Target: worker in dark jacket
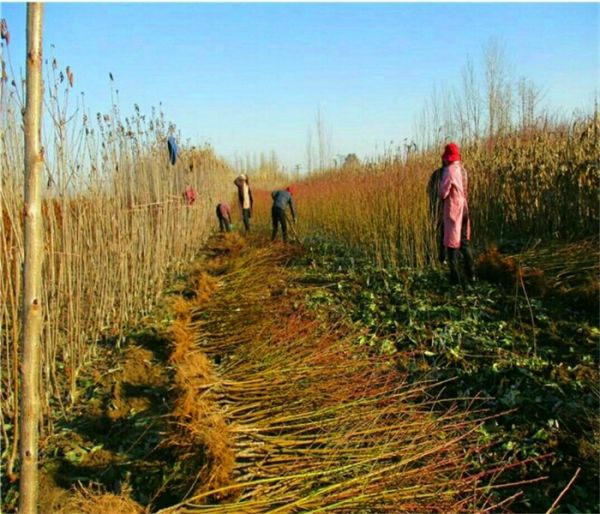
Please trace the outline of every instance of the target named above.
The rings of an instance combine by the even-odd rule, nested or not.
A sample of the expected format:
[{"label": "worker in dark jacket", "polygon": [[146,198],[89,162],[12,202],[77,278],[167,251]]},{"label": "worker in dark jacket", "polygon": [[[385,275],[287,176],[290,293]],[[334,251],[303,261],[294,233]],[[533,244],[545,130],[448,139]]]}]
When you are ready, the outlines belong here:
[{"label": "worker in dark jacket", "polygon": [[226,203],[222,202],[217,205],[216,212],[219,222],[221,232],[231,232],[231,213],[229,205]]},{"label": "worker in dark jacket", "polygon": [[293,222],[296,223],[296,216],[295,209],[292,197],[292,189],[289,187],[284,190],[278,190],[272,192],[273,203],[272,208],[272,222],[273,226],[272,237],[272,241],[274,241],[277,233],[278,224],[281,225],[283,241],[287,243],[287,223],[285,210],[289,204]]}]

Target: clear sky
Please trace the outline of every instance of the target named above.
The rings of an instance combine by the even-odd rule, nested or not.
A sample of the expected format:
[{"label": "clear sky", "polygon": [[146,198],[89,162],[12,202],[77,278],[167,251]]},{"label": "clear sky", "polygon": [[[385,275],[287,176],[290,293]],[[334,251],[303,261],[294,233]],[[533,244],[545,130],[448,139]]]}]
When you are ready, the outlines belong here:
[{"label": "clear sky", "polygon": [[[355,152],[360,156],[373,155],[377,144],[413,137],[413,121],[435,84],[457,85],[468,54],[482,70],[483,50],[493,38],[503,47],[512,79],[527,76],[542,88],[546,105],[566,113],[579,108],[590,108],[599,85],[599,4],[472,4],[367,4],[216,4],[194,3],[49,3],[45,12],[45,55],[52,51],[62,67],[69,65],[74,70],[76,91],[85,91],[86,102],[92,113],[110,109],[109,72],[113,72],[123,111],[130,112],[135,101],[145,113],[162,102],[164,113],[192,143],[210,142],[219,154],[230,158],[274,150],[288,167],[306,164],[307,133],[319,108],[331,137],[333,155]],[[25,4],[2,3],[1,16],[7,20],[12,38],[10,51],[14,67],[23,68],[25,37]]]}]

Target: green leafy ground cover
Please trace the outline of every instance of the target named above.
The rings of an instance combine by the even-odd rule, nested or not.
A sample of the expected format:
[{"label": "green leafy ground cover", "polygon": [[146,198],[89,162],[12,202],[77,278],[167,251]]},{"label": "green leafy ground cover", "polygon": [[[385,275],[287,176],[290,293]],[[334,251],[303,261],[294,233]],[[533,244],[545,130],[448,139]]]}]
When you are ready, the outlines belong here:
[{"label": "green leafy ground cover", "polygon": [[450,286],[441,270],[399,270],[394,273],[378,269],[346,249],[323,240],[307,241],[309,253],[297,264],[306,268],[306,280],[323,285],[308,299],[316,310],[325,304],[341,309],[365,330],[356,343],[393,360],[400,369],[419,379],[447,380],[438,393],[468,405],[478,396],[478,404],[493,414],[504,413],[499,418],[490,420],[480,431],[481,444],[500,436],[504,444],[492,447],[486,455],[488,462],[525,462],[510,470],[509,475],[514,482],[537,476],[547,476],[547,480],[525,487],[523,497],[512,507],[521,512],[546,512],[580,467],[581,473],[560,504],[560,512],[599,512],[599,470],[598,363],[599,347],[598,308],[553,296],[542,298],[526,296],[521,288],[505,287],[485,281],[466,287]]}]

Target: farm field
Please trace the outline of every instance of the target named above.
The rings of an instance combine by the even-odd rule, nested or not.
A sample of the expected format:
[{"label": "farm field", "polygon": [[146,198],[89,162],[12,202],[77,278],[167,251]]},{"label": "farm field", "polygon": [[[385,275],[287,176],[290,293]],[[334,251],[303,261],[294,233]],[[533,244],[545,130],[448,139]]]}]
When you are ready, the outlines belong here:
[{"label": "farm field", "polygon": [[[533,138],[517,133],[487,152],[476,146],[464,150],[472,164],[474,227],[480,228],[475,249],[478,283],[450,287],[444,267],[437,263],[425,188],[434,160],[428,153],[409,161],[384,160],[351,169],[325,171],[295,182],[292,187],[299,214],[292,245],[269,242],[270,190],[291,183],[285,175],[262,176],[254,190],[255,206],[252,234],[213,235],[213,214],[205,198],[190,206],[176,194],[178,185],[211,181],[224,197],[233,172],[209,150],[190,150],[174,171],[176,185],[159,176],[157,143],[149,142],[148,179],[138,174],[132,198],[125,183],[103,202],[94,196],[47,202],[49,256],[46,273],[59,279],[45,283],[50,304],[43,380],[54,394],[44,397],[44,429],[41,442],[41,507],[44,512],[286,512],[319,510],[373,512],[397,508],[412,512],[545,512],[558,506],[565,512],[593,512],[598,506],[598,322],[598,240],[593,228],[598,211],[592,192],[599,150],[593,144],[599,121],[596,113],[567,129],[557,126]],[[18,418],[16,379],[19,277],[15,271],[21,237],[16,193],[4,209],[3,237],[4,315],[4,440],[3,510],[16,509],[14,432]],[[513,191],[532,169],[548,170],[524,198]],[[533,144],[556,151],[520,168]],[[94,317],[82,301],[102,282]],[[559,192],[554,203],[541,203],[551,186]],[[120,260],[119,273],[106,282],[107,268]],[[495,208],[482,200],[492,190]],[[101,308],[122,296],[111,312]],[[506,154],[503,149],[510,145],[520,151]],[[495,161],[498,175],[486,172]]]},{"label": "farm field", "polygon": [[[549,170],[546,179],[578,208],[580,223],[561,239],[564,204],[547,205],[542,226],[538,210],[512,221],[506,209],[474,210],[475,226],[482,227],[476,251],[477,284],[449,286],[444,267],[436,263],[425,190],[431,158],[405,162],[381,161],[360,169],[325,171],[292,184],[300,216],[290,245],[269,242],[270,189],[286,183],[286,176],[263,177],[256,189],[252,234],[210,235],[215,224],[205,202],[190,206],[178,198],[153,206],[151,189],[141,181],[139,215],[118,192],[114,201],[133,237],[170,244],[181,256],[170,266],[120,268],[132,294],[106,328],[97,328],[96,344],[89,344],[93,319],[82,309],[46,328],[57,349],[70,347],[61,336],[74,321],[81,353],[45,358],[57,370],[45,376],[56,395],[46,397],[41,454],[41,507],[44,512],[257,512],[315,510],[378,512],[400,505],[409,512],[544,512],[559,505],[563,512],[593,512],[598,504],[598,240],[590,227],[598,209],[588,188],[598,167],[592,142],[598,121],[595,115],[566,132],[558,128],[536,139],[558,150],[552,159],[565,163]],[[47,283],[49,298],[61,299],[58,287],[90,287],[89,278],[102,281],[102,268],[85,280],[86,259],[98,260],[86,221],[104,216],[101,204],[81,199],[48,207],[50,244],[66,245],[56,234],[77,220],[75,236],[89,240],[87,252],[68,262],[59,256],[47,264],[63,281]],[[10,256],[20,238],[16,214],[8,208],[4,215],[4,252],[9,291],[16,306],[19,285]],[[214,180],[215,173],[233,174],[211,152],[193,150],[180,166],[199,170],[196,180]],[[473,150],[474,199],[493,186],[482,171],[504,151],[500,145],[494,158]],[[123,238],[114,219],[104,228],[104,243],[113,227],[115,251],[121,244],[123,264],[143,246]],[[17,494],[11,473],[3,475],[3,510],[15,510]],[[5,379],[14,379],[15,340],[5,330]],[[194,243],[169,227],[180,216],[200,233]],[[4,419],[16,420],[16,389],[7,388],[3,399]],[[511,155],[498,170],[516,182],[521,155]],[[118,278],[104,288],[104,300],[122,294],[123,281]],[[526,204],[545,194],[540,186],[513,211],[522,216]],[[5,445],[2,458],[14,473],[14,444]],[[506,204],[513,193],[505,181],[496,199]],[[4,423],[6,441],[12,441],[14,423]],[[501,238],[484,227],[503,226]],[[567,169],[578,180],[560,181]],[[516,133],[522,152],[532,151]],[[5,309],[5,328],[15,322]],[[403,199],[413,197],[410,216]],[[152,253],[137,256],[152,263]],[[161,278],[152,284],[146,272]],[[162,219],[160,231],[149,228]]]},{"label": "farm field", "polygon": [[[600,513],[600,114],[596,84],[587,76],[597,71],[597,5],[356,4],[290,5],[114,4],[7,4],[0,27],[0,511],[19,514],[352,513],[571,513]],[[447,20],[461,20],[452,46],[446,41]],[[504,26],[506,54],[494,30]]]}]

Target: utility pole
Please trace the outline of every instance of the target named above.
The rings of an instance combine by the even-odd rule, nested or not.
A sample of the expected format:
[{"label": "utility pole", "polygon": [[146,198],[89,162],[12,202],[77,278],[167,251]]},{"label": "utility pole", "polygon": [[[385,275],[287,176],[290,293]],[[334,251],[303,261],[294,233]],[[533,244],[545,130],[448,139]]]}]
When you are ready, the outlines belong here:
[{"label": "utility pole", "polygon": [[22,312],[23,327],[21,373],[21,392],[20,469],[19,514],[33,514],[37,513],[38,497],[38,450],[40,403],[39,381],[40,373],[40,353],[42,321],[42,268],[44,247],[41,203],[43,163],[44,157],[41,139],[43,85],[42,76],[42,29],[43,7],[42,3],[28,3],[27,8],[27,44],[25,134],[25,157],[24,226],[25,239],[23,276],[24,281]]}]

